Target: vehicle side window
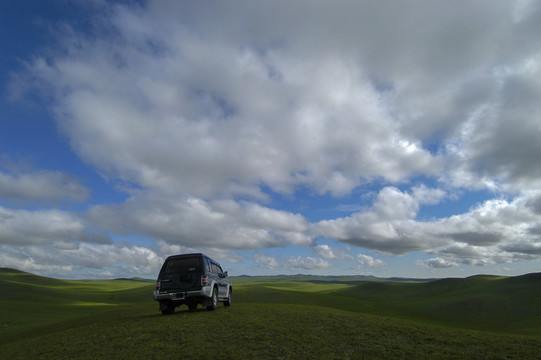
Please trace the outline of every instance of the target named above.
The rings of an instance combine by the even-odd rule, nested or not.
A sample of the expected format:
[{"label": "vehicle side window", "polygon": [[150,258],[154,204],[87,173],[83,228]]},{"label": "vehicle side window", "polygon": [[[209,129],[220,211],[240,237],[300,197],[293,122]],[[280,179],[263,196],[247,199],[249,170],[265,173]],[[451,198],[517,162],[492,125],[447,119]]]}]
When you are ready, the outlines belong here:
[{"label": "vehicle side window", "polygon": [[212,272],[212,267],[209,259],[205,258],[205,262],[207,273]]},{"label": "vehicle side window", "polygon": [[218,274],[223,274],[223,270],[222,270],[221,266],[218,266]]}]

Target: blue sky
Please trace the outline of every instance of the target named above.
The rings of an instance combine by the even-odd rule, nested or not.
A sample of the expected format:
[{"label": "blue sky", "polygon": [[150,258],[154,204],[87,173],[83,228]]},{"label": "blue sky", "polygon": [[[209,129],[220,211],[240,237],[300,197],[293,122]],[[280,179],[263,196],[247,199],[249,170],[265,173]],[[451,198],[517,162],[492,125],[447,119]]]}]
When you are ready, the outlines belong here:
[{"label": "blue sky", "polygon": [[415,277],[460,277],[481,273],[513,275],[539,271],[541,263],[541,73],[541,7],[537,1],[386,1],[277,1],[184,2],[172,1],[6,1],[1,2],[0,107],[0,265],[61,278],[155,277],[166,255],[188,252],[205,252],[220,261],[231,274],[352,274]]}]

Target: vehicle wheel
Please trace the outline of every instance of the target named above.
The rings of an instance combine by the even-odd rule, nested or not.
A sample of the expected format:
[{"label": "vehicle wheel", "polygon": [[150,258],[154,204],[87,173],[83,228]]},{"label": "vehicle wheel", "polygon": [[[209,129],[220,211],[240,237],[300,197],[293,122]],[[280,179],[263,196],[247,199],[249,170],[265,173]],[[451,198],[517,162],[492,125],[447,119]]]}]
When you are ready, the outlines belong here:
[{"label": "vehicle wheel", "polygon": [[232,305],[232,289],[229,289],[229,294],[227,299],[224,303],[224,307],[225,306],[227,307]]},{"label": "vehicle wheel", "polygon": [[207,306],[207,310],[211,311],[217,309],[218,305],[218,295],[215,287],[213,290],[211,301],[211,305]]}]

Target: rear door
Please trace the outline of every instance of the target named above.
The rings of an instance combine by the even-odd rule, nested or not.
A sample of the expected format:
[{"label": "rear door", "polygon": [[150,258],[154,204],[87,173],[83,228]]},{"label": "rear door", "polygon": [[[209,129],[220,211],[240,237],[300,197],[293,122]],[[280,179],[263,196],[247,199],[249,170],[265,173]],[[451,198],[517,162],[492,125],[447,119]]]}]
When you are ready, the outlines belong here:
[{"label": "rear door", "polygon": [[160,274],[160,290],[174,292],[180,292],[192,290],[197,290],[201,289],[201,278],[203,266],[202,257],[198,256],[199,257],[181,257],[168,259],[164,265]]}]

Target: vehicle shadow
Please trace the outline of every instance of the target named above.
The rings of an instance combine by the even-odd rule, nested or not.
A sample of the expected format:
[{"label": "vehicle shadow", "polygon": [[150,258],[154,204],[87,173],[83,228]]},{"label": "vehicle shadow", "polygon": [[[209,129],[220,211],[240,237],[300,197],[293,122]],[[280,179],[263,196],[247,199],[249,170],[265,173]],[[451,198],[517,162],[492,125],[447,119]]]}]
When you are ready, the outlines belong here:
[{"label": "vehicle shadow", "polygon": [[[210,311],[203,307],[199,307],[195,310],[191,310],[185,307],[180,307],[175,309],[174,313],[165,315],[160,312],[159,310],[154,314],[141,315],[137,318],[144,319],[148,319],[161,317],[165,318],[179,316],[187,316],[194,315],[200,313],[205,313]],[[217,309],[213,311],[220,311],[220,309]]]}]

